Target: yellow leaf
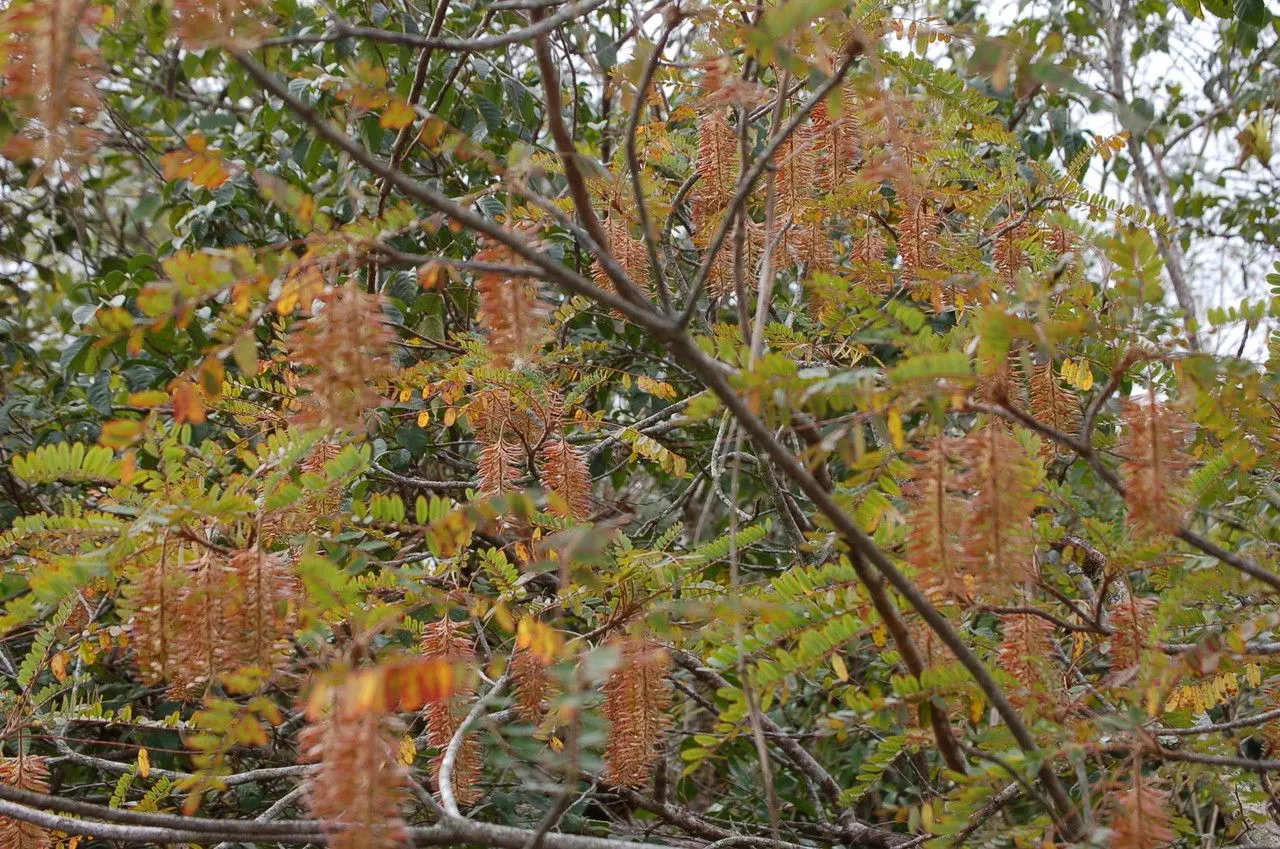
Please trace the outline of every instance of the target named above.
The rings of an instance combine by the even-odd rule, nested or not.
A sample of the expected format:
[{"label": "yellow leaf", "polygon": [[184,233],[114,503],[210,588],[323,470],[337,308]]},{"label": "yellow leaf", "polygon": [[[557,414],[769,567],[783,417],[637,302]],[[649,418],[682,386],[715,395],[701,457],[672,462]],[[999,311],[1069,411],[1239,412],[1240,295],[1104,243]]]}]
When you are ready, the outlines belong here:
[{"label": "yellow leaf", "polygon": [[206,397],[215,401],[220,396],[225,380],[225,366],[222,360],[216,356],[209,356],[204,361],[198,371],[197,376],[198,382]]},{"label": "yellow leaf", "polygon": [[50,666],[53,673],[58,681],[65,681],[67,677],[67,669],[68,659],[65,652],[59,652],[53,656]]},{"label": "yellow leaf", "polygon": [[299,293],[295,286],[282,291],[281,295],[276,304],[277,313],[282,316],[286,316],[292,313],[299,301]]},{"label": "yellow leaf", "polygon": [[516,630],[516,624],[508,608],[503,604],[497,604],[493,609],[493,618],[505,631],[510,632]]},{"label": "yellow leaf", "polygon": [[325,707],[328,703],[330,694],[330,688],[328,683],[322,680],[310,692],[304,705],[304,712],[308,718],[314,720],[323,715]]},{"label": "yellow leaf", "polygon": [[419,414],[417,418],[417,426],[424,429],[428,424],[430,420],[430,412],[424,409]]},{"label": "yellow leaf", "polygon": [[384,129],[399,129],[409,125],[413,120],[415,112],[412,106],[402,101],[392,101],[383,112],[379,122],[380,127]]},{"label": "yellow leaf", "polygon": [[1093,385],[1093,374],[1088,364],[1083,361],[1077,361],[1069,358],[1064,360],[1060,368],[1060,374],[1064,382],[1081,391],[1088,391]]},{"label": "yellow leaf", "polygon": [[887,425],[890,438],[895,450],[902,451],[906,449],[906,444],[904,428],[901,416],[898,410],[894,408],[890,408],[887,413]]},{"label": "yellow leaf", "polygon": [[418,271],[419,282],[422,288],[429,290],[437,288],[444,280],[446,271],[443,263],[433,262],[429,262],[420,267]]},{"label": "yellow leaf", "polygon": [[555,661],[559,654],[562,643],[559,633],[553,628],[545,623],[527,616],[522,618],[517,629],[517,647],[527,650],[545,664],[549,664]]},{"label": "yellow leaf", "polygon": [[149,777],[151,769],[148,750],[145,747],[138,750],[137,760],[138,774],[144,778]]},{"label": "yellow leaf", "polygon": [[831,659],[831,664],[836,675],[841,682],[848,682],[849,678],[849,673],[845,661],[839,654],[834,654]]},{"label": "yellow leaf", "polygon": [[969,702],[969,718],[972,725],[977,726],[981,724],[985,710],[985,700],[981,695],[971,696]]},{"label": "yellow leaf", "polygon": [[668,383],[645,376],[640,376],[637,381],[637,385],[642,391],[660,398],[667,399],[674,399],[677,394],[676,389]]},{"label": "yellow leaf", "polygon": [[157,406],[170,400],[168,394],[160,390],[145,390],[132,393],[128,396],[128,405],[149,408]]},{"label": "yellow leaf", "polygon": [[129,445],[142,430],[142,426],[140,422],[133,420],[117,419],[106,422],[103,426],[99,436],[99,443],[109,448],[122,448]]},{"label": "yellow leaf", "polygon": [[315,212],[315,202],[313,196],[308,194],[303,194],[299,200],[295,215],[301,223],[310,226]]},{"label": "yellow leaf", "polygon": [[415,759],[417,754],[416,744],[412,736],[406,736],[400,741],[399,752],[399,760],[406,765],[411,765]]}]

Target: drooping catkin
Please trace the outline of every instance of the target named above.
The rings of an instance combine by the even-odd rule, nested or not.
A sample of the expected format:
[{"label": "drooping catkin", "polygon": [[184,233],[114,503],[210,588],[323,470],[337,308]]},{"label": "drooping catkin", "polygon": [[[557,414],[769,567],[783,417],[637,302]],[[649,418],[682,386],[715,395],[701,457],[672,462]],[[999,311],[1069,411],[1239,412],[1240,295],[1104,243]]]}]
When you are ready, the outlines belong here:
[{"label": "drooping catkin", "polygon": [[0,14],[0,35],[6,43],[0,55],[0,95],[11,105],[17,117],[26,120],[20,131],[10,136],[2,151],[14,160],[37,160],[41,165],[32,178],[59,173],[59,166],[74,180],[78,165],[94,152],[100,133],[91,128],[101,111],[101,96],[97,88],[102,61],[81,37],[93,31],[101,16],[101,7],[76,0],[30,0],[8,4]]},{"label": "drooping catkin", "polygon": [[[1062,434],[1073,437],[1079,433],[1082,416],[1079,402],[1074,393],[1062,385],[1056,376],[1052,360],[1034,367],[1029,383],[1030,395],[1030,412],[1042,423]],[[1053,439],[1044,439],[1040,451],[1041,455],[1050,459],[1070,452]]]},{"label": "drooping catkin", "polygon": [[536,724],[540,722],[544,711],[544,704],[551,694],[551,680],[546,663],[528,648],[520,648],[511,657],[511,667],[516,709],[521,718],[528,722]]},{"label": "drooping catkin", "polygon": [[517,489],[516,482],[519,478],[524,457],[524,447],[515,440],[514,434],[503,433],[497,441],[482,445],[478,463],[478,469],[480,482],[479,491],[486,496],[497,497],[509,494]]},{"label": "drooping catkin", "polygon": [[[626,219],[620,214],[615,212],[609,215],[603,222],[603,229],[608,241],[607,245],[602,246],[613,258],[628,280],[643,292],[652,285],[648,253],[643,241],[632,236]],[[593,278],[598,287],[611,292],[617,291],[614,281],[598,258],[593,265]]]},{"label": "drooping catkin", "polygon": [[404,732],[399,722],[362,698],[359,673],[339,693],[329,713],[313,719],[299,736],[300,760],[320,765],[307,781],[307,799],[311,813],[320,821],[332,847],[339,849],[388,849],[405,844],[409,834],[401,812],[412,780],[400,756],[400,740]]},{"label": "drooping catkin", "polygon": [[182,699],[197,698],[221,675],[249,665],[270,670],[291,651],[289,639],[294,623],[291,603],[298,593],[297,579],[288,557],[252,547],[227,556],[211,551],[192,562],[171,559],[170,551],[134,572],[124,589],[124,612],[130,617],[132,640],[140,679],[151,685],[167,680],[171,697]]},{"label": "drooping catkin", "polygon": [[790,243],[793,259],[803,267],[806,276],[811,277],[818,272],[831,272],[835,266],[835,258],[834,243],[821,220],[809,220],[793,225],[794,236]]},{"label": "drooping catkin", "polygon": [[605,757],[605,780],[615,786],[640,787],[649,781],[660,756],[663,734],[670,723],[666,712],[671,702],[670,687],[666,677],[670,669],[670,657],[660,644],[650,639],[633,637],[619,643],[620,661],[604,685],[604,716],[611,723]]},{"label": "drooping catkin", "polygon": [[1033,573],[1031,527],[1031,517],[1042,472],[1038,460],[1032,458],[1008,430],[992,422],[966,436],[962,451],[968,466],[962,479],[962,487],[973,492],[962,537],[969,566],[983,592],[997,598],[1009,588],[1030,577]]},{"label": "drooping catkin", "polygon": [[1139,597],[1126,592],[1108,610],[1112,628],[1110,643],[1110,657],[1113,671],[1119,673],[1138,665],[1151,640],[1151,633],[1157,599],[1150,597]]},{"label": "drooping catkin", "polygon": [[153,685],[170,679],[176,667],[174,639],[176,631],[174,619],[178,599],[185,570],[169,560],[172,551],[167,544],[154,562],[144,563],[136,568],[123,589],[121,610],[130,623],[130,644],[133,650],[139,677],[146,684]]},{"label": "drooping catkin", "polygon": [[237,666],[238,636],[226,625],[238,617],[240,600],[235,588],[238,583],[232,571],[229,559],[216,552],[207,552],[193,563],[186,565],[180,591],[173,606],[173,656],[175,661],[170,680],[170,696],[181,699],[197,698],[216,680],[218,675]]},{"label": "drooping catkin", "polygon": [[1140,531],[1176,532],[1185,521],[1188,507],[1179,489],[1182,479],[1192,463],[1185,449],[1190,427],[1181,412],[1151,396],[1141,399],[1130,399],[1125,402],[1122,414],[1123,427],[1117,450],[1124,459],[1120,467],[1125,489],[1130,524]]},{"label": "drooping catkin", "polygon": [[933,210],[931,200],[914,186],[906,185],[901,189],[901,217],[898,228],[898,252],[901,260],[904,283],[911,287],[923,271],[933,267],[941,221]]},{"label": "drooping catkin", "polygon": [[779,145],[773,157],[776,205],[773,231],[767,234],[767,241],[773,244],[773,264],[776,269],[782,267],[788,256],[794,254],[802,233],[807,226],[814,195],[814,159],[812,130],[802,124]]},{"label": "drooping catkin", "polygon": [[[341,505],[342,493],[337,487],[330,486],[308,500],[306,509],[308,514],[308,525],[314,526],[316,522],[326,519],[333,515]],[[332,440],[321,440],[312,449],[300,465],[300,470],[306,474],[322,475],[326,464],[337,457],[342,452],[342,444]]]},{"label": "drooping catkin", "polygon": [[1142,775],[1140,768],[1135,767],[1129,787],[1115,797],[1111,820],[1111,849],[1158,849],[1172,842],[1176,836],[1171,827],[1172,816],[1169,807],[1169,793],[1156,785],[1151,778]]},{"label": "drooping catkin", "polygon": [[[485,272],[480,275],[476,283],[476,291],[478,300],[477,321],[486,334],[489,349],[497,361],[508,364],[515,359],[529,359],[545,341],[550,308],[541,297],[537,283],[533,278],[509,276],[496,272]],[[476,253],[475,260],[497,264],[515,264],[515,254],[506,247],[490,247]]]},{"label": "drooping catkin", "polygon": [[[44,758],[19,753],[17,757],[0,759],[0,785],[38,793],[48,793],[50,789],[48,768]],[[0,849],[46,849],[53,845],[52,835],[48,829],[22,820],[0,815]]]},{"label": "drooping catkin", "polygon": [[815,164],[812,129],[801,124],[778,146],[773,158],[775,170],[775,187],[777,202],[777,216],[779,221],[790,216],[795,222],[803,218],[813,199]]},{"label": "drooping catkin", "polygon": [[[475,690],[468,670],[476,662],[473,638],[469,634],[465,624],[451,620],[446,616],[427,625],[422,634],[420,646],[424,658],[445,660],[455,668],[453,693],[449,698],[427,704],[423,711],[428,744],[439,752],[432,761],[432,770],[438,788],[446,750],[465,719]],[[469,733],[461,743],[452,770],[452,790],[458,805],[472,805],[482,797],[482,789],[479,784],[483,765],[483,758],[479,742]]]},{"label": "drooping catkin", "polygon": [[954,465],[959,446],[956,441],[939,434],[927,449],[913,449],[908,456],[913,461],[911,477],[904,489],[910,505],[906,520],[907,532],[905,558],[913,567],[926,590],[948,597],[966,599],[972,595],[973,589],[967,580],[966,558],[962,545],[963,505],[956,491],[958,473]]},{"label": "drooping catkin", "polygon": [[347,283],[320,295],[322,308],[289,334],[290,355],[303,369],[298,385],[307,393],[301,400],[298,423],[304,426],[340,427],[352,432],[363,431],[367,413],[379,404],[384,388],[395,370],[389,356],[394,335],[385,322],[381,296],[367,293],[354,283]]},{"label": "drooping catkin", "polygon": [[293,602],[298,594],[298,582],[287,557],[253,547],[236,552],[230,559],[229,568],[233,589],[239,596],[236,604],[223,608],[230,615],[222,624],[235,642],[228,653],[233,664],[255,666],[265,670],[274,669],[277,663],[291,652],[289,638],[294,626]]},{"label": "drooping catkin", "polygon": [[[728,121],[726,108],[715,108],[703,112],[699,117],[697,126],[698,140],[696,163],[699,178],[691,191],[691,208],[695,244],[704,251],[708,249],[715,229],[719,227],[732,199],[740,169],[739,141]],[[708,295],[715,299],[731,293],[733,286],[733,253],[731,236],[725,240],[716,256],[712,259],[706,284]]]},{"label": "drooping catkin", "polygon": [[1017,681],[1017,686],[1006,691],[1011,702],[1018,707],[1023,707],[1038,697],[1048,696],[1048,682],[1045,678],[1045,667],[1052,657],[1054,624],[1039,616],[1027,613],[1001,614],[1002,639],[997,652],[1000,662],[1000,667]]},{"label": "drooping catkin", "polygon": [[854,240],[851,247],[849,257],[853,282],[877,295],[883,296],[888,294],[892,284],[892,278],[885,263],[885,255],[888,245],[887,240],[882,232],[873,224],[868,227],[865,233]]},{"label": "drooping catkin", "polygon": [[738,141],[732,128],[728,122],[725,109],[717,108],[701,113],[697,125],[697,145],[696,165],[699,177],[692,190],[691,206],[695,226],[700,233],[719,220],[731,201],[740,168]]},{"label": "drooping catkin", "polygon": [[1000,280],[1008,286],[1013,284],[1016,279],[1018,269],[1022,266],[1025,260],[1025,253],[1019,243],[1026,238],[1030,231],[1030,227],[1025,220],[1026,216],[1021,213],[1012,213],[996,225],[995,229],[998,234],[995,239],[993,249],[994,261]]},{"label": "drooping catkin", "polygon": [[546,489],[555,496],[550,503],[548,509],[552,514],[574,519],[584,519],[591,511],[591,479],[585,456],[581,450],[567,441],[562,434],[554,434],[546,441],[541,450],[539,477]]},{"label": "drooping catkin", "polygon": [[815,175],[815,185],[824,191],[833,192],[853,178],[859,155],[860,135],[857,124],[851,113],[852,97],[850,92],[846,90],[844,100],[845,113],[833,120],[828,100],[817,103],[811,112],[814,140],[813,145],[816,152]]}]

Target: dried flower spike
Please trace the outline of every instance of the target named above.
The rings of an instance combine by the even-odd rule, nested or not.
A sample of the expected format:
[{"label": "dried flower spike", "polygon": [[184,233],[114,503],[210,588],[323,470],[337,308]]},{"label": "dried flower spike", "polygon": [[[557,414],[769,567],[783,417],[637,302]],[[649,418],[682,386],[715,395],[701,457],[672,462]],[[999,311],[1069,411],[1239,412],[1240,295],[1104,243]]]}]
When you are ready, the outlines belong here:
[{"label": "dried flower spike", "polygon": [[380,296],[367,293],[350,282],[320,296],[321,310],[292,332],[289,338],[292,357],[304,369],[298,385],[310,394],[303,398],[298,420],[304,426],[338,427],[354,432],[364,430],[366,413],[380,403],[383,387],[394,373],[389,351],[394,336],[385,323]]},{"label": "dried flower spike", "polygon": [[[423,632],[420,645],[423,657],[448,661],[456,667],[453,695],[445,700],[429,703],[424,710],[428,744],[439,751],[432,763],[433,773],[438,786],[445,751],[467,715],[474,688],[464,669],[456,669],[474,664],[475,656],[473,640],[467,633],[465,625],[450,620],[447,616],[427,625]],[[479,800],[482,794],[479,784],[484,760],[478,741],[468,735],[459,749],[452,773],[453,794],[459,805],[470,805]]]},{"label": "dried flower spike", "polygon": [[[509,364],[515,359],[529,359],[543,343],[547,332],[546,322],[550,311],[547,304],[541,299],[536,280],[526,277],[511,277],[498,273],[487,272],[481,275],[475,285],[478,298],[477,320],[487,335],[490,350],[499,362]],[[496,247],[477,252],[475,259],[479,261],[501,264],[512,264],[514,255],[508,248]]]},{"label": "dried flower spike", "polygon": [[404,732],[397,722],[360,698],[361,678],[357,674],[342,690],[335,705],[329,714],[311,723],[299,737],[301,760],[319,764],[319,769],[308,778],[307,796],[311,812],[320,821],[332,847],[339,849],[390,849],[404,844],[408,837],[407,826],[400,813],[412,780],[400,757],[400,740]]},{"label": "dried flower spike", "polygon": [[[1034,367],[1029,383],[1030,389],[1030,411],[1039,421],[1058,432],[1073,437],[1079,433],[1082,416],[1079,402],[1074,393],[1062,386],[1055,374],[1052,360]],[[1053,439],[1045,439],[1039,449],[1042,456],[1051,459],[1069,452]]]},{"label": "dried flower spike", "polygon": [[914,567],[927,589],[945,596],[967,599],[973,591],[966,580],[966,562],[961,542],[964,512],[962,504],[955,490],[957,474],[952,467],[959,448],[955,441],[938,434],[928,449],[911,451],[909,457],[916,462],[912,467],[912,477],[903,490],[912,504],[906,522],[908,528],[905,556],[906,561]]},{"label": "dried flower spike", "polygon": [[93,151],[98,134],[89,128],[101,111],[101,99],[96,85],[101,75],[95,69],[101,64],[96,52],[81,42],[81,36],[92,29],[101,13],[99,6],[72,0],[16,0],[0,14],[0,38],[7,42],[0,56],[0,95],[13,104],[17,115],[27,120],[26,126],[5,144],[4,155],[20,160],[36,159],[42,164],[32,178],[36,180],[64,164],[67,176],[74,177],[75,167]]},{"label": "dried flower spike", "polygon": [[549,492],[555,494],[548,508],[552,514],[574,519],[584,519],[591,511],[591,478],[585,457],[581,450],[569,443],[561,433],[550,437],[543,446],[541,453],[540,479]]},{"label": "dried flower spike", "polygon": [[[48,769],[43,758],[29,755],[21,755],[17,757],[0,759],[0,785],[38,793],[49,793]],[[0,849],[46,849],[53,845],[52,834],[43,827],[5,816],[0,816]]]},{"label": "dried flower spike", "polygon": [[1040,465],[1007,430],[994,422],[989,422],[986,426],[970,434],[964,441],[963,454],[969,466],[964,475],[962,486],[974,493],[963,534],[966,557],[980,587],[991,595],[997,597],[1032,574],[1031,514],[1036,502],[1035,492],[1041,477]]},{"label": "dried flower spike", "polygon": [[551,682],[546,663],[531,650],[524,648],[516,651],[511,658],[511,668],[515,699],[515,707],[521,718],[536,725],[543,716],[545,702],[551,693]]},{"label": "dried flower spike", "polygon": [[1129,520],[1138,530],[1176,532],[1185,522],[1187,507],[1178,490],[1181,480],[1191,465],[1191,460],[1185,449],[1189,426],[1179,411],[1148,395],[1145,399],[1131,399],[1126,402],[1122,413],[1124,425],[1118,449],[1124,460],[1121,466],[1129,509]]},{"label": "dried flower spike", "polygon": [[1172,842],[1176,836],[1170,826],[1172,817],[1169,808],[1169,794],[1152,783],[1150,779],[1135,769],[1130,788],[1118,795],[1111,824],[1111,849],[1157,849]]},{"label": "dried flower spike", "polygon": [[655,641],[643,638],[630,638],[619,645],[621,656],[620,665],[612,672],[604,687],[604,716],[611,723],[605,759],[605,780],[616,786],[639,787],[649,781],[660,756],[663,734],[670,723],[666,711],[671,701],[669,684],[666,678],[670,668],[669,654]]}]

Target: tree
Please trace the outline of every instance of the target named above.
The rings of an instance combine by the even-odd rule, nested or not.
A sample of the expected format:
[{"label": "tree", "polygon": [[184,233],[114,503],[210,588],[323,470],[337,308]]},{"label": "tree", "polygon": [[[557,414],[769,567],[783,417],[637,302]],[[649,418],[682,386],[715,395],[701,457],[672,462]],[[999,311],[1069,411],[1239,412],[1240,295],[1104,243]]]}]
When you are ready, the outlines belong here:
[{"label": "tree", "polygon": [[[1058,19],[1029,10],[999,35],[968,6],[925,19],[876,3],[715,4],[436,0],[433,8],[242,2],[153,5],[16,0],[3,11],[5,397],[0,412],[4,760],[0,762],[0,847],[45,846],[75,836],[116,843],[432,845],[616,849],[632,846],[1180,845],[1254,844],[1276,812],[1276,674],[1280,332],[1258,358],[1203,343],[1221,328],[1260,331],[1280,313],[1275,297],[1197,313],[1187,255],[1209,234],[1185,222],[1208,205],[1235,237],[1272,241],[1265,198],[1218,192],[1191,166],[1174,181],[1166,123],[1214,133],[1249,112],[1257,164],[1273,100],[1244,93],[1275,74],[1270,13],[1257,3],[1217,9],[1225,67],[1249,38],[1255,57],[1221,108],[1194,118],[1171,104],[1155,123],[1115,76],[1101,97],[1089,62],[1118,61],[1153,8],[1065,12],[1074,41],[1025,48]],[[1080,125],[1083,106],[1108,109],[1127,130],[1090,137]],[[1139,181],[1136,203],[1109,195],[1111,176]]]}]

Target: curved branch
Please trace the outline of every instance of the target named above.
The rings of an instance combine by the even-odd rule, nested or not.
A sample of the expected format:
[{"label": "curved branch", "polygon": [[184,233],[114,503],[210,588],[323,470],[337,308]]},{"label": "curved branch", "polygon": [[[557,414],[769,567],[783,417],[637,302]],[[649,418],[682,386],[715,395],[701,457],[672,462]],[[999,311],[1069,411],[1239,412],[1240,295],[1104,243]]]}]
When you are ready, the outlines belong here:
[{"label": "curved branch", "polygon": [[492,701],[504,691],[511,677],[510,670],[501,676],[484,696],[478,699],[459,726],[449,743],[443,755],[439,773],[439,793],[442,806],[450,817],[461,817],[460,810],[453,790],[453,771],[466,734]]},{"label": "curved branch", "polygon": [[[593,207],[585,179],[578,165],[579,152],[563,118],[559,76],[551,55],[546,33],[542,32],[534,40],[534,47],[545,96],[547,121],[559,156],[574,205],[586,231],[598,247],[597,255],[609,276],[625,299],[637,304],[648,306],[648,299],[616,264],[610,263],[613,251]],[[531,20],[539,20],[543,10],[538,9],[531,12]]]}]

